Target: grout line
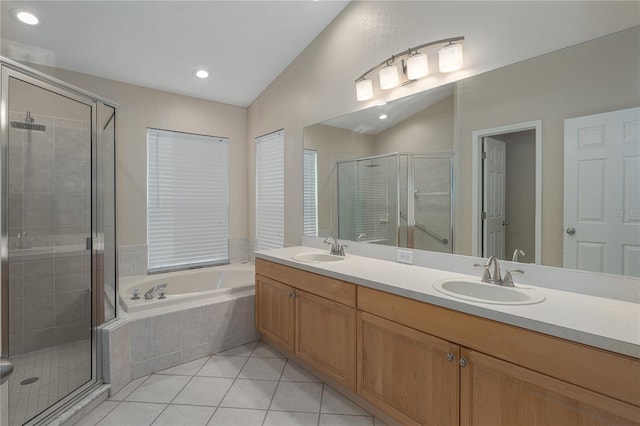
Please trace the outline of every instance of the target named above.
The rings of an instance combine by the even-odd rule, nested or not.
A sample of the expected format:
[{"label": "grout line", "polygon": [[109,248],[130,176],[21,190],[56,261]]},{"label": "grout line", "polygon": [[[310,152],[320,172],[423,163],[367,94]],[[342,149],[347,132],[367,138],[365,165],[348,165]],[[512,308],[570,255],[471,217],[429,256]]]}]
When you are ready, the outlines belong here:
[{"label": "grout line", "polygon": [[321,395],[319,412],[318,419],[318,426],[320,425],[320,418],[322,414],[322,406],[324,398],[324,394],[325,388],[326,386],[324,382],[322,382],[322,390]]},{"label": "grout line", "polygon": [[[285,359],[285,363],[284,363],[279,377],[277,383],[276,388],[275,388],[273,393],[269,404],[266,411],[265,416],[263,420],[262,425],[265,423],[269,413],[271,411],[271,407],[276,394],[281,382],[282,376],[288,362],[288,359]],[[256,345],[257,349],[258,345]]]},{"label": "grout line", "polygon": [[213,418],[213,416],[217,410],[218,407],[219,409],[221,405],[226,397],[237,381],[240,375],[240,373],[248,361],[250,357],[246,357],[245,361],[233,380],[230,387],[227,390],[220,400],[216,409],[212,415]]}]

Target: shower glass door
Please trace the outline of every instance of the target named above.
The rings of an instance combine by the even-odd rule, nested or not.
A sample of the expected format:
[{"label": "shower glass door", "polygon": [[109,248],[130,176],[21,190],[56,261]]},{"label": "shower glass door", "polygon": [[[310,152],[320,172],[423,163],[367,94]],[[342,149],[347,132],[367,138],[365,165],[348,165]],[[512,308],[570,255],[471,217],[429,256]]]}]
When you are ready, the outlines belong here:
[{"label": "shower glass door", "polygon": [[20,425],[42,419],[42,413],[70,398],[95,380],[92,333],[92,139],[93,104],[80,96],[35,80],[16,72],[3,70],[2,101],[8,106],[3,124],[3,167],[2,222],[3,230],[2,272],[3,278],[2,305],[3,336],[1,349],[3,357],[8,357],[15,367],[8,381],[8,418],[8,425]]},{"label": "shower glass door", "polygon": [[451,203],[452,173],[451,156],[425,155],[416,154],[412,156],[413,166],[413,214],[415,222],[413,228],[413,247],[419,249],[449,253],[452,253],[452,214]]}]

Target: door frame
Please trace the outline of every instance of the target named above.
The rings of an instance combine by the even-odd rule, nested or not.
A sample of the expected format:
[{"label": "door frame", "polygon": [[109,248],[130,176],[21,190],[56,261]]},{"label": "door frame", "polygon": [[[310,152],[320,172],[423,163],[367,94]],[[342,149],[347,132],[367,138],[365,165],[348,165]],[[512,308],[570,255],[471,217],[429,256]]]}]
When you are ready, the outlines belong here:
[{"label": "door frame", "polygon": [[541,265],[542,221],[542,120],[525,122],[472,131],[472,203],[471,207],[472,229],[472,256],[480,257],[482,250],[482,221],[481,216],[483,187],[482,178],[481,155],[483,138],[503,134],[529,130],[535,130],[535,150],[536,154],[535,177],[535,255],[534,262]]}]

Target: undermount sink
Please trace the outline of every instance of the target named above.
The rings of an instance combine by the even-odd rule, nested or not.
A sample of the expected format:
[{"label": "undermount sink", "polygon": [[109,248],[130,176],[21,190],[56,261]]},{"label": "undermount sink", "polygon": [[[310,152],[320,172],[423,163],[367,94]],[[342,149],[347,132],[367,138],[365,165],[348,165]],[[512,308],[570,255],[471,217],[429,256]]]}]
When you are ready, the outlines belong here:
[{"label": "undermount sink", "polygon": [[325,262],[342,261],[346,257],[323,252],[311,252],[309,253],[302,253],[292,256],[292,259],[303,262]]},{"label": "undermount sink", "polygon": [[479,280],[469,279],[449,279],[433,284],[434,289],[449,296],[461,299],[482,303],[508,305],[528,305],[543,302],[546,298],[543,294],[536,290],[531,288],[519,287],[507,287],[494,284],[484,283]]}]

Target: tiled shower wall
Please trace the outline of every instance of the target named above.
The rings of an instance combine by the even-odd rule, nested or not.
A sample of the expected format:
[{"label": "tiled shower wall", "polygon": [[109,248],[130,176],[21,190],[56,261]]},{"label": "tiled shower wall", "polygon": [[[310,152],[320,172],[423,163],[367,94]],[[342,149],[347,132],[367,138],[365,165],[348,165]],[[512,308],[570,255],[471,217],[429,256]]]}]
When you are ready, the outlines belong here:
[{"label": "tiled shower wall", "polygon": [[[129,246],[120,246],[118,254],[119,262],[119,277],[125,277],[139,275],[146,275],[148,271],[147,245],[131,245]],[[236,239],[229,239],[228,244],[230,263],[239,263],[249,260],[248,245],[248,238],[238,238]]]},{"label": "tiled shower wall", "polygon": [[[9,147],[9,212],[10,356],[89,338],[91,314],[90,306],[91,264],[90,251],[85,251],[85,238],[90,236],[91,222],[91,194],[90,129],[89,122],[34,115],[35,122],[47,126],[44,132],[10,128]],[[24,121],[24,113],[10,112],[10,121]]]}]

